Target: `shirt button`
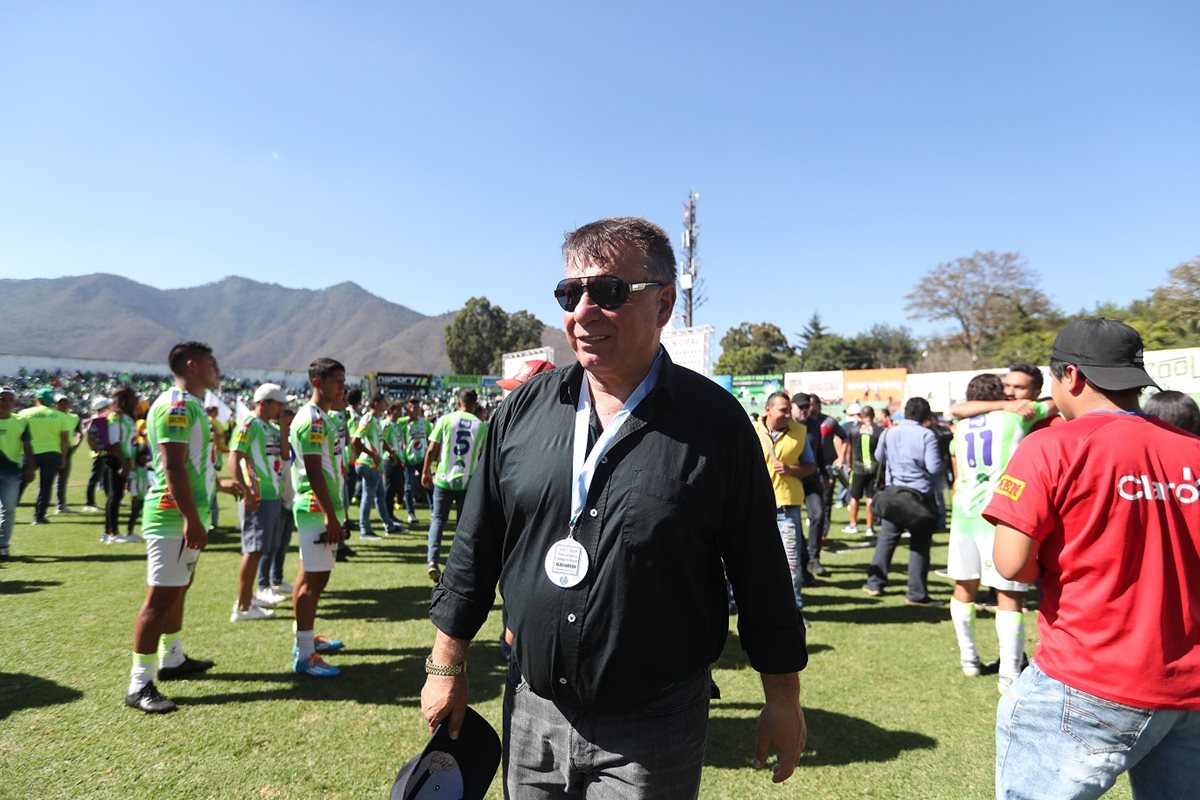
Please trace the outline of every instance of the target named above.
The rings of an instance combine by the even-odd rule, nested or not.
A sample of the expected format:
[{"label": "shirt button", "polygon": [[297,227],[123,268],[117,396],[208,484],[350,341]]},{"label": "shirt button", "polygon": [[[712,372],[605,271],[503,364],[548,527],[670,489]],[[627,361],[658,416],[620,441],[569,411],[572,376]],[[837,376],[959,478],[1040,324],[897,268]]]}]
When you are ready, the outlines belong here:
[{"label": "shirt button", "polygon": [[568,681],[564,678],[559,678],[559,683],[564,686],[567,682]]},{"label": "shirt button", "polygon": [[601,462],[602,463],[606,464],[608,460],[606,456],[602,456],[600,460]]},{"label": "shirt button", "polygon": [[589,516],[593,517],[593,518],[597,516],[598,514],[597,510],[593,508],[589,512]]},{"label": "shirt button", "polygon": [[574,623],[576,620],[576,615],[572,613],[567,615],[567,619],[569,623]]}]

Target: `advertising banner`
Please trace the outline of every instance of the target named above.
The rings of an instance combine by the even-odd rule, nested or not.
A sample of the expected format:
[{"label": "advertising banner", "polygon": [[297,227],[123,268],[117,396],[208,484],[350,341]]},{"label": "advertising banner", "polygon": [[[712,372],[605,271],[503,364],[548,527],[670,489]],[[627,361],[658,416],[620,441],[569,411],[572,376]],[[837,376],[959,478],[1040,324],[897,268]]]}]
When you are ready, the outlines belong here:
[{"label": "advertising banner", "polygon": [[856,402],[864,404],[878,405],[882,402],[894,407],[904,402],[907,373],[905,368],[891,368],[887,369],[843,370],[843,395],[842,400],[846,403]]},{"label": "advertising banner", "polygon": [[732,391],[735,397],[746,407],[761,410],[765,403],[767,396],[774,392],[782,390],[783,386],[782,374],[766,374],[762,375],[732,376]]},{"label": "advertising banner", "polygon": [[791,397],[800,392],[817,395],[826,404],[841,402],[844,386],[843,373],[840,369],[829,371],[795,372],[784,374],[784,388]]}]

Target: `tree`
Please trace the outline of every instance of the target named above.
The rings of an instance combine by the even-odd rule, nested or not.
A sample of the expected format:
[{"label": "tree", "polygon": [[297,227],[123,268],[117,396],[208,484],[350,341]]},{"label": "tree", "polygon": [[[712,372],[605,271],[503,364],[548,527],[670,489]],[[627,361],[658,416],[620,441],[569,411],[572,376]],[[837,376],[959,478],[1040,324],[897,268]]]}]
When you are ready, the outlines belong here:
[{"label": "tree", "polygon": [[851,342],[853,347],[866,363],[863,368],[913,368],[919,356],[919,347],[906,326],[892,326],[879,322],[865,332],[858,335]]},{"label": "tree", "polygon": [[722,354],[715,367],[716,373],[733,375],[766,374],[782,372],[794,355],[794,351],[779,327],[772,323],[744,323],[730,329],[721,340]]},{"label": "tree", "polygon": [[1150,301],[1155,310],[1154,321],[1167,323],[1167,327],[1176,333],[1174,337],[1161,337],[1174,339],[1167,346],[1192,346],[1200,344],[1200,257],[1175,266],[1169,273],[1168,284],[1155,290]]},{"label": "tree", "polygon": [[800,356],[796,367],[801,371],[820,371],[864,368],[869,365],[868,357],[861,349],[857,337],[850,339],[835,333],[827,333],[817,338],[812,338]]},{"label": "tree", "polygon": [[493,305],[484,297],[472,297],[445,328],[444,337],[448,356],[456,372],[464,374],[492,374],[500,372],[503,353],[536,347],[541,344],[542,323],[525,310],[509,315],[498,305]]},{"label": "tree", "polygon": [[973,361],[977,361],[985,344],[1013,333],[1023,333],[1043,327],[1057,312],[1050,300],[1036,285],[1036,276],[1017,252],[976,251],[971,256],[940,264],[924,276],[906,297],[906,309],[913,319],[953,320],[957,326],[954,337],[969,353]]},{"label": "tree", "polygon": [[803,351],[808,348],[813,341],[819,339],[824,336],[828,335],[828,331],[822,323],[818,312],[814,311],[813,315],[802,330],[796,335],[800,342],[799,349]]}]

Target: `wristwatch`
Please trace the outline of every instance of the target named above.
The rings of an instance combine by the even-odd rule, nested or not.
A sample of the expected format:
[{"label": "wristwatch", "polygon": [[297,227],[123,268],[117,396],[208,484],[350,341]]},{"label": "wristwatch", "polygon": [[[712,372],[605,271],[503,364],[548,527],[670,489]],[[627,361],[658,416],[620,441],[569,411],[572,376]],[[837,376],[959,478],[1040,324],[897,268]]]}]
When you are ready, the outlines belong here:
[{"label": "wristwatch", "polygon": [[432,659],[432,655],[427,657],[425,664],[425,672],[430,675],[445,676],[452,676],[465,675],[467,671],[467,665],[465,662],[457,665],[443,665],[435,664]]}]

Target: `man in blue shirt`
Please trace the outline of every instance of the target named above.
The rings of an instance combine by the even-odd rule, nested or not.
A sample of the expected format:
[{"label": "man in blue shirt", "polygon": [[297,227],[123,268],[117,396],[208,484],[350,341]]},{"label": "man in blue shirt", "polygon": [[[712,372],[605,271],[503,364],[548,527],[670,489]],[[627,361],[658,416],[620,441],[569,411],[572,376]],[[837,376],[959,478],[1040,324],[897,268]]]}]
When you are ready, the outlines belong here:
[{"label": "man in blue shirt", "polygon": [[[942,471],[942,463],[935,434],[930,430],[933,417],[928,401],[918,396],[906,402],[903,421],[884,432],[874,454],[877,463],[886,459],[886,484],[913,488],[921,493],[926,504],[934,508],[934,476]],[[906,604],[911,606],[936,607],[943,605],[928,596],[926,580],[929,566],[929,555],[935,521],[910,528],[908,576]],[[893,522],[883,519],[874,555],[868,570],[868,581],[862,588],[863,592],[874,597],[882,595],[892,557],[903,530]]]}]

